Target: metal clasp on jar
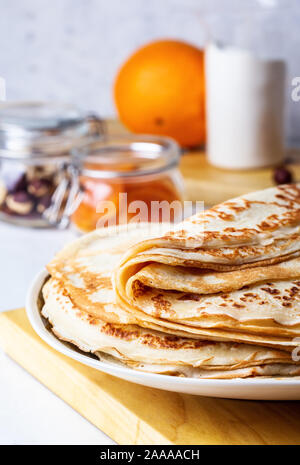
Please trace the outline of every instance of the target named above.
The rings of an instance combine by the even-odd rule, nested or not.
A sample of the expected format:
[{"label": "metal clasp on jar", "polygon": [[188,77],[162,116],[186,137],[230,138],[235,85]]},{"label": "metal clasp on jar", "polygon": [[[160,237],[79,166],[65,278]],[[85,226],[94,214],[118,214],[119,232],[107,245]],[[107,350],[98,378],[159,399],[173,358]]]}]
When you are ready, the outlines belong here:
[{"label": "metal clasp on jar", "polygon": [[[80,169],[77,162],[71,159],[70,164],[66,164],[61,168],[64,174],[55,191],[52,197],[51,206],[44,211],[44,216],[51,225],[54,225],[62,229],[66,228],[69,224],[71,215],[78,207],[82,199],[83,192],[81,190],[79,178]],[[104,120],[97,115],[92,113],[87,115],[86,120],[89,124],[89,136],[100,136],[106,134],[106,126]]]}]

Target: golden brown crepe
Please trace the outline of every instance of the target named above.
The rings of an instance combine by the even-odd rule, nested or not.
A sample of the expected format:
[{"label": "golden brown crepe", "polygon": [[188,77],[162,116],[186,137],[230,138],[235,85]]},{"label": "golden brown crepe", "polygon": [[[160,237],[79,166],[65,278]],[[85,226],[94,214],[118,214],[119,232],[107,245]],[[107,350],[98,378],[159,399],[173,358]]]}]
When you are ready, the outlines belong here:
[{"label": "golden brown crepe", "polygon": [[115,289],[120,306],[141,319],[150,317],[159,325],[173,331],[184,331],[195,337],[222,338],[233,341],[276,346],[286,348],[296,345],[292,338],[300,335],[300,245],[299,237],[300,219],[300,184],[268,189],[231,200],[184,221],[175,230],[156,238],[141,242],[127,252],[115,274]]},{"label": "golden brown crepe", "polygon": [[42,313],[51,323],[57,337],[73,342],[81,349],[95,353],[102,359],[124,364],[138,370],[183,376],[206,378],[229,378],[255,376],[300,376],[300,366],[292,360],[290,350],[300,344],[294,338],[300,335],[300,254],[299,232],[300,186],[294,185],[270,189],[232,200],[185,221],[170,231],[168,225],[131,225],[97,230],[80,238],[64,248],[47,267],[51,277],[42,290],[45,302]]},{"label": "golden brown crepe", "polygon": [[97,354],[100,359],[106,361],[108,355],[127,366],[143,371],[176,375],[206,378],[231,378],[273,374],[277,376],[286,375],[300,375],[300,365],[292,361],[289,352],[250,345],[226,342],[206,341],[184,338],[145,328],[136,325],[108,323],[91,316],[75,307],[69,295],[56,279],[52,278],[43,286],[43,294],[45,302],[41,313],[52,323],[52,330],[56,336],[65,341],[71,342],[82,350]]}]

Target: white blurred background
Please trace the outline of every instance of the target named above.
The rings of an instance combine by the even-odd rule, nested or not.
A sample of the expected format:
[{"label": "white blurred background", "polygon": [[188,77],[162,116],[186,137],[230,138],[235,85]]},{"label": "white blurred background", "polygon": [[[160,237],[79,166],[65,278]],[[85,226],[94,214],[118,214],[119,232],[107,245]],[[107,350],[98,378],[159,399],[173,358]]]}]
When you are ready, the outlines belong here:
[{"label": "white blurred background", "polygon": [[[21,0],[0,0],[0,75],[6,79],[8,99],[44,99],[69,101],[77,103],[85,109],[97,111],[104,116],[113,116],[115,113],[111,91],[113,79],[120,64],[139,46],[155,38],[182,38],[200,46],[204,45],[208,32],[207,15],[214,13],[224,15],[232,8],[238,10],[249,7],[253,12],[257,6],[258,0]],[[289,68],[288,87],[293,76],[300,76],[300,1],[294,0],[259,0],[268,6],[276,3],[289,8],[286,34],[288,39],[285,53]],[[290,143],[300,142],[300,102],[294,102],[289,98],[287,133]],[[280,12],[275,21],[282,22],[282,16]],[[225,27],[230,29],[230,22],[226,21]]]}]

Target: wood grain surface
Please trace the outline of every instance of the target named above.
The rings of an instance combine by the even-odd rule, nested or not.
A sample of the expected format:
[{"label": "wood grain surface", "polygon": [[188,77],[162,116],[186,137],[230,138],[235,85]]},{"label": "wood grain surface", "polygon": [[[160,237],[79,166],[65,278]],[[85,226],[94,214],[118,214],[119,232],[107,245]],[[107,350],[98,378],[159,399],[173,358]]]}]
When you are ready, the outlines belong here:
[{"label": "wood grain surface", "polygon": [[28,321],[24,309],[21,309],[0,314],[0,344],[7,354],[88,420],[120,444],[176,444],[194,445],[209,444],[300,444],[300,402],[264,402],[217,399],[178,394],[132,384],[83,365],[62,355],[47,345],[35,334]]}]

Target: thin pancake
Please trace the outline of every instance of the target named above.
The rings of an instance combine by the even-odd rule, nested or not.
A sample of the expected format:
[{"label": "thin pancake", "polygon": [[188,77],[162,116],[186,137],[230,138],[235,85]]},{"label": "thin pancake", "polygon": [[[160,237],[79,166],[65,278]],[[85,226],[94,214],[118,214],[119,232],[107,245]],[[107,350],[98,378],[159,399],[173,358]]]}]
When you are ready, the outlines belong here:
[{"label": "thin pancake", "polygon": [[275,187],[252,193],[223,203],[209,210],[186,219],[173,230],[157,238],[141,242],[134,247],[124,259],[124,263],[131,257],[139,258],[135,263],[141,263],[140,257],[144,257],[144,262],[152,260],[162,263],[167,263],[171,260],[171,265],[195,266],[219,270],[223,266],[228,270],[243,266],[257,266],[260,262],[266,265],[273,264],[299,255],[300,247],[299,239],[300,225],[300,184]]},{"label": "thin pancake", "polygon": [[298,344],[293,338],[300,336],[300,261],[298,257],[300,248],[300,184],[268,189],[228,201],[212,209],[184,221],[172,231],[159,237],[140,242],[131,248],[124,256],[115,272],[114,284],[118,302],[123,309],[143,320],[151,316],[158,325],[173,330],[184,331],[198,337],[226,337],[230,340],[258,344],[283,346]]},{"label": "thin pancake", "polygon": [[159,289],[170,290],[175,289],[182,292],[189,292],[201,294],[215,294],[221,292],[226,293],[260,282],[266,282],[274,280],[280,280],[297,279],[300,275],[300,258],[297,258],[273,265],[250,268],[245,268],[237,270],[217,273],[213,271],[205,270],[197,268],[190,268],[179,266],[173,266],[154,263],[147,265],[135,274],[135,278],[143,284],[147,286]]},{"label": "thin pancake", "polygon": [[[241,373],[245,376],[257,376],[267,373],[264,368],[270,365],[269,373],[277,365],[276,374],[285,373],[289,370],[292,375],[299,372],[300,366],[293,362],[290,356],[287,352],[242,344],[195,340],[172,336],[153,330],[147,330],[134,325],[114,325],[94,318],[76,308],[67,294],[58,281],[52,278],[43,286],[43,295],[45,302],[41,313],[52,323],[53,331],[59,338],[74,344],[82,350],[98,354],[102,358],[104,353],[110,355],[131,367],[159,373],[164,372],[180,375],[208,377],[214,377],[218,372],[218,377],[240,377]],[[244,370],[256,367],[258,370]]]},{"label": "thin pancake", "polygon": [[[223,301],[220,306],[211,304],[209,313],[197,310],[200,305],[192,294],[190,298],[182,293],[163,291],[169,307],[172,311],[163,311],[161,298],[156,296],[162,293],[157,289],[148,289],[147,293],[139,296],[133,295],[129,305],[126,301],[123,306],[116,304],[115,291],[111,282],[112,274],[122,256],[130,246],[143,238],[147,238],[161,230],[161,226],[152,226],[149,232],[149,225],[130,225],[126,227],[98,230],[80,238],[64,248],[52,261],[48,266],[51,276],[55,278],[66,291],[77,308],[108,323],[119,324],[133,324],[185,337],[209,340],[217,340],[242,342],[281,348],[289,350],[299,344],[290,337],[297,333],[298,329],[296,325],[291,330],[287,329],[278,332],[279,323],[270,323],[270,318],[264,318],[260,326],[256,323],[258,318],[255,310],[256,322],[250,314],[250,320],[235,317],[239,300],[245,298],[249,300],[249,296],[243,295],[224,308]],[[212,309],[217,307],[215,320]],[[220,298],[211,294],[211,300]],[[132,290],[128,281],[128,294]],[[169,301],[174,308],[174,312],[171,308]],[[255,304],[250,309],[255,309]]]}]

